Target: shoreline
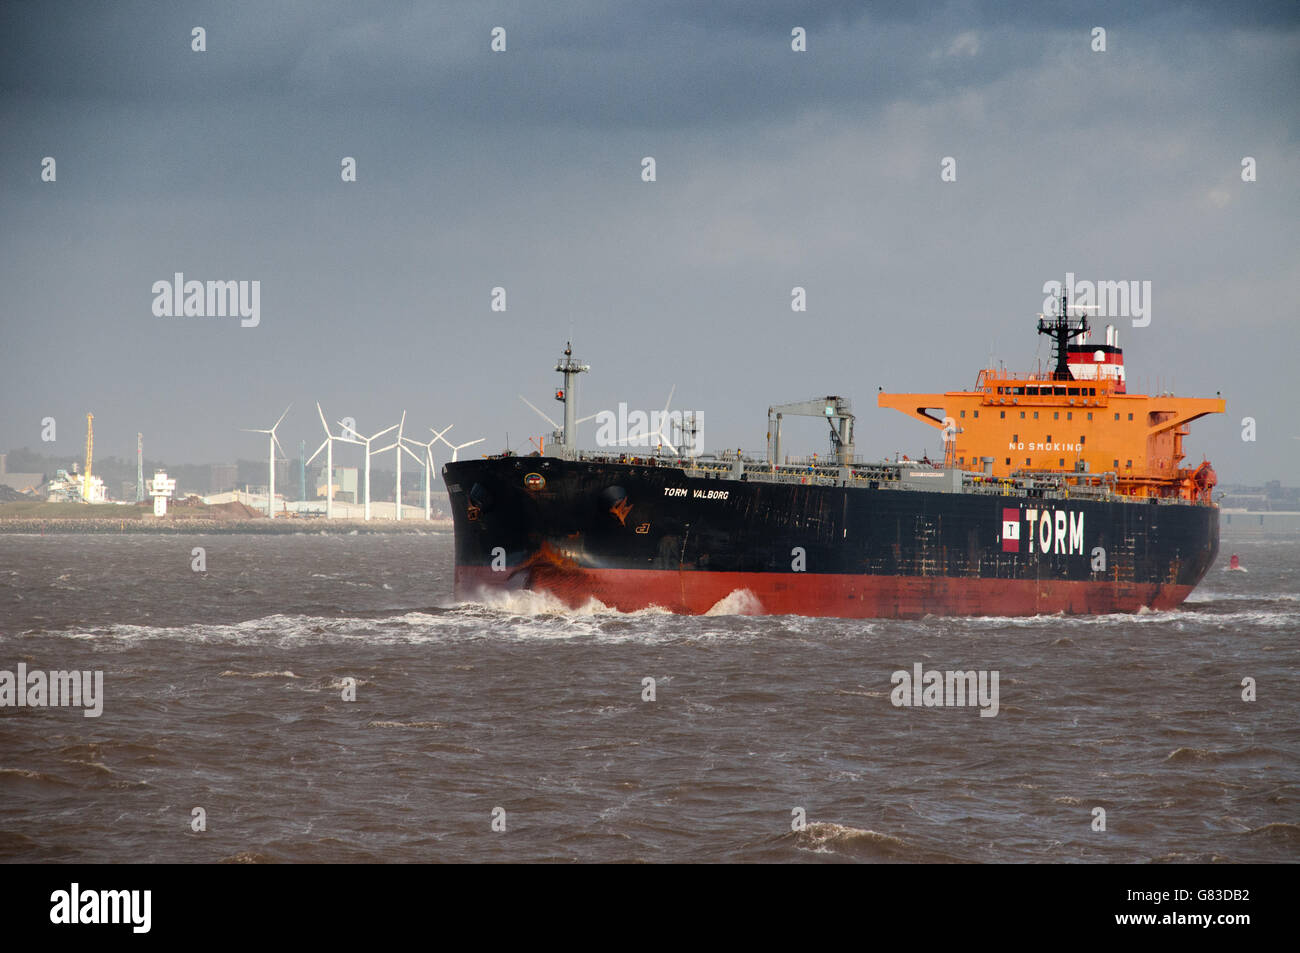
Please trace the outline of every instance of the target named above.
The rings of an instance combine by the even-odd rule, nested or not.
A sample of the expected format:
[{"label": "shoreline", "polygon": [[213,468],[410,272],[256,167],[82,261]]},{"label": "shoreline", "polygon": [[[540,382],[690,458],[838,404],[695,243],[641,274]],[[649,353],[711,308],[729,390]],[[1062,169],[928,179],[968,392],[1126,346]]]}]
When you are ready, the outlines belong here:
[{"label": "shoreline", "polygon": [[452,532],[452,520],[383,520],[263,518],[242,520],[200,518],[150,518],[121,519],[91,518],[22,518],[0,519],[0,534],[17,535],[125,534],[198,534],[319,535],[363,533],[370,534],[415,534]]}]

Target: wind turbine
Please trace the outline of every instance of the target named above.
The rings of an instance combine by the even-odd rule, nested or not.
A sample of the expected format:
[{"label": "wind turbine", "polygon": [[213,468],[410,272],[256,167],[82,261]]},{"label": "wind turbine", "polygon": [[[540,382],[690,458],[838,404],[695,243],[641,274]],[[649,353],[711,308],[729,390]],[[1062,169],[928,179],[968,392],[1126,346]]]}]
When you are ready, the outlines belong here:
[{"label": "wind turbine", "polygon": [[[362,437],[355,431],[350,431],[356,439],[348,437],[337,437],[341,441],[364,446],[365,452],[364,477],[365,481],[364,498],[364,519],[368,521],[371,517],[370,502],[370,471],[371,443],[383,435],[397,428],[398,425],[393,425],[369,437]],[[349,432],[349,428],[340,421],[338,424],[345,432]]]},{"label": "wind turbine", "polygon": [[[432,446],[439,438],[436,436],[425,444],[410,438],[405,438],[401,448],[425,469],[423,490],[425,517],[426,521],[431,520],[431,488],[433,468],[432,451]],[[425,449],[423,457],[419,456],[405,444]]]},{"label": "wind turbine", "polygon": [[675,392],[675,383],[671,389],[663,411],[661,412],[658,429],[654,432],[647,435],[651,437],[658,436],[661,440],[663,445],[667,445],[674,455],[678,453],[677,449],[671,442],[667,435],[663,434],[663,428],[668,418],[668,413],[672,398]]},{"label": "wind turbine", "polygon": [[402,452],[405,448],[403,442],[403,435],[406,412],[404,409],[397,429],[399,434],[393,443],[374,452],[378,454],[392,450],[396,450],[396,490],[395,494],[396,506],[395,514],[396,520],[400,522],[402,515],[402,503],[401,499],[402,489],[401,479],[402,475]]},{"label": "wind turbine", "polygon": [[269,472],[268,487],[268,518],[275,518],[274,510],[275,448],[279,446],[283,455],[283,447],[279,445],[276,430],[287,414],[292,405],[288,406],[270,430],[241,428],[243,432],[265,433],[269,435],[269,457],[268,468]]},{"label": "wind turbine", "polygon": [[440,440],[452,450],[452,462],[456,462],[458,458],[458,450],[484,442],[486,438],[481,438],[458,445],[454,445],[447,441],[444,434],[451,429],[455,425],[450,425],[437,435],[436,439]]},{"label": "wind turbine", "polygon": [[661,441],[660,448],[656,448],[656,454],[662,446],[667,446],[675,456],[678,452],[677,449],[672,443],[670,439],[663,431],[664,426],[668,419],[668,412],[675,389],[675,383],[670,390],[668,399],[663,410],[660,415],[658,428],[653,431],[648,431],[643,434],[639,434],[634,438],[626,436],[617,443],[622,444],[630,444],[633,439],[638,440],[659,437]]},{"label": "wind turbine", "polygon": [[318,413],[326,436],[325,440],[321,445],[306,462],[310,464],[320,453],[322,449],[326,450],[326,481],[327,485],[326,512],[327,519],[333,519],[333,479],[332,444],[334,440],[344,438],[337,438],[330,434],[327,423],[319,402],[317,404]]},{"label": "wind turbine", "polygon": [[[553,437],[562,436],[563,432],[562,426],[551,418],[520,393],[519,398],[536,413],[555,428],[552,435]],[[601,415],[599,413],[576,419],[575,425],[594,419]],[[554,442],[560,442],[557,438]],[[540,451],[545,448],[539,448]]]}]

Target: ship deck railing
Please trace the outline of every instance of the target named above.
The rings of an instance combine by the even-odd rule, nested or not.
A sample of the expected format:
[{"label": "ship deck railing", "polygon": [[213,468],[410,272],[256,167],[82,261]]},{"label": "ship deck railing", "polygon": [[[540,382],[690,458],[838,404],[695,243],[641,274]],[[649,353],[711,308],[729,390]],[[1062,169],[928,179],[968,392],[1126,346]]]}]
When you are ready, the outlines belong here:
[{"label": "ship deck railing", "polygon": [[[736,450],[726,452],[727,460],[718,457],[696,458],[625,454],[580,454],[582,461],[680,469],[688,479],[742,479],[750,482],[913,491],[920,489],[915,481],[906,479],[904,473],[918,471],[953,473],[930,460],[856,461],[851,466],[841,466],[819,458],[815,464],[806,462],[776,466],[764,460],[742,454],[738,474]],[[1119,489],[1119,475],[1111,470],[1104,473],[1020,470],[1007,477],[996,477],[978,472],[961,470],[960,475],[960,493],[993,496],[1023,496],[1058,499],[1121,500],[1142,499]],[[1197,505],[1204,501],[1184,499],[1178,496],[1154,496],[1145,498],[1150,502],[1164,505],[1174,503]]]}]

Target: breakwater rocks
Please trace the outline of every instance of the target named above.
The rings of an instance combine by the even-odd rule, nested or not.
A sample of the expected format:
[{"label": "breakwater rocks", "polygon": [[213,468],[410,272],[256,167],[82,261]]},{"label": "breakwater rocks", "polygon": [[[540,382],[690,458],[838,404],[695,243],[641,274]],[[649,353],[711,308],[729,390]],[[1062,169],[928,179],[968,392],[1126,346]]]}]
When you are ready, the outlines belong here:
[{"label": "breakwater rocks", "polygon": [[118,534],[135,533],[158,534],[261,534],[287,535],[415,533],[452,532],[452,520],[380,520],[270,519],[266,518],[243,520],[196,518],[145,517],[124,519],[92,518],[17,518],[0,520],[0,534]]}]

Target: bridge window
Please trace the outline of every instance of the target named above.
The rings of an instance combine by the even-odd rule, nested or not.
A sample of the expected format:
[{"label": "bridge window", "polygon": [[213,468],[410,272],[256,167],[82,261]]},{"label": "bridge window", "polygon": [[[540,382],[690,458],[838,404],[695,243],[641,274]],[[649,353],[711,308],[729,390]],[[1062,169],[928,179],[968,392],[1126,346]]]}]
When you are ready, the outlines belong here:
[{"label": "bridge window", "polygon": [[1020,419],[1025,419],[1025,415],[1026,416],[1024,411],[1020,411]]},{"label": "bridge window", "polygon": [[1035,411],[1033,414],[1033,419],[1038,419],[1039,417],[1039,412]]},{"label": "bridge window", "polygon": [[973,411],[973,417],[976,419],[980,418],[979,417],[979,412],[980,411],[977,410]]},{"label": "bridge window", "polygon": [[1059,412],[1054,412],[1053,419],[1059,419]]},{"label": "bridge window", "polygon": [[1000,411],[1000,419],[1005,419],[1006,414],[1004,409],[1003,411]]},{"label": "bridge window", "polygon": [[1130,458],[1126,463],[1126,468],[1132,469],[1132,461]]},{"label": "bridge window", "polygon": [[1005,464],[1010,467],[1011,462],[1011,458],[1007,457],[1009,458],[1005,458]]},{"label": "bridge window", "polygon": [[965,418],[966,414],[966,413],[965,409],[960,412],[960,418]]},{"label": "bridge window", "polygon": [[1067,412],[1067,420],[1072,420],[1072,412]]},{"label": "bridge window", "polygon": [[1120,414],[1115,412],[1114,416],[1114,420],[1117,421],[1120,419]]},{"label": "bridge window", "polygon": [[1092,412],[1088,412],[1087,415],[1087,420],[1090,421],[1094,418]]},{"label": "bridge window", "polygon": [[1128,416],[1128,420],[1131,421],[1135,418],[1134,417],[1133,413],[1129,413]]}]

